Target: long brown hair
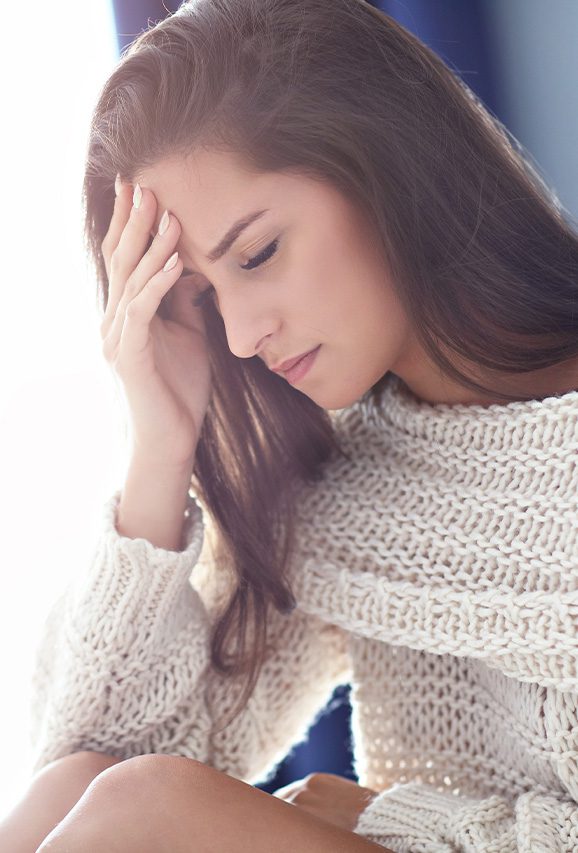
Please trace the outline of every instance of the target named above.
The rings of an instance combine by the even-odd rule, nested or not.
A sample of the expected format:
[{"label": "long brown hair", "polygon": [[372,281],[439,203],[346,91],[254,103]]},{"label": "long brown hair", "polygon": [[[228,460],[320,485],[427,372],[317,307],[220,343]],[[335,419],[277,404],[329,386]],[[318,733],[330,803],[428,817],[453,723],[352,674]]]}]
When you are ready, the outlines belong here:
[{"label": "long brown hair", "polygon": [[[575,227],[520,146],[451,69],[406,29],[362,0],[193,0],[134,40],[103,87],[92,119],[83,190],[87,247],[96,269],[103,311],[109,289],[100,246],[112,215],[115,173],[131,183],[139,172],[166,158],[185,155],[200,144],[242,155],[250,167],[265,171],[291,169],[333,184],[366,214],[375,227],[400,298],[423,347],[444,372],[468,387],[512,397],[481,382],[480,375],[532,372],[578,355],[578,240]],[[214,304],[206,303],[205,312],[213,374],[213,393],[201,432],[191,484],[208,510],[218,532],[219,555],[237,576],[231,598],[216,620],[212,640],[212,664],[223,673],[248,675],[236,714],[250,698],[267,646],[267,611],[270,603],[282,613],[295,605],[286,574],[294,538],[294,483],[322,480],[324,466],[340,449],[329,413],[268,369],[258,356],[241,360],[230,353],[223,324]],[[486,374],[463,370],[464,363],[479,367]],[[367,392],[377,394],[382,380]]]}]

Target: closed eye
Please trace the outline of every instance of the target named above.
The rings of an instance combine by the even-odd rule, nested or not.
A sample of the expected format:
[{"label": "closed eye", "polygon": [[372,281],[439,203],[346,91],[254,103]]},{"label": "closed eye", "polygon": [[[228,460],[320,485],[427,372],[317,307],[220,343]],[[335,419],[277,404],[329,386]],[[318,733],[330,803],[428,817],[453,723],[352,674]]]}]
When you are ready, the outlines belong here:
[{"label": "closed eye", "polygon": [[241,265],[241,268],[245,270],[251,270],[259,266],[275,254],[278,244],[278,238],[271,243],[260,253],[256,256],[250,259],[245,265]]},{"label": "closed eye", "polygon": [[[276,239],[271,243],[260,253],[252,258],[245,265],[240,265],[242,270],[250,271],[260,266],[273,256],[277,250],[279,240]],[[215,288],[211,285],[194,299],[192,304],[196,307],[202,307],[207,300],[215,294]],[[190,271],[184,271],[182,275],[190,274]]]}]

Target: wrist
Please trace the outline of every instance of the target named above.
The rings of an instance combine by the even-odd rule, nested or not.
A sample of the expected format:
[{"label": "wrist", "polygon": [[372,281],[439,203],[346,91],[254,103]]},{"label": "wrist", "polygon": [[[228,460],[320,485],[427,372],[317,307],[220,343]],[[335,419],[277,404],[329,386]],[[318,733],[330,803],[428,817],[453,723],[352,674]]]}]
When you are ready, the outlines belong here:
[{"label": "wrist", "polygon": [[131,456],[119,502],[116,522],[118,532],[129,538],[145,538],[155,546],[177,551],[181,549],[181,545],[184,518],[189,499],[188,495],[191,482],[192,467],[157,457],[151,459],[150,454],[144,454],[140,451]]},{"label": "wrist", "polygon": [[130,465],[146,469],[160,473],[166,473],[172,475],[191,476],[195,462],[196,448],[189,456],[177,458],[168,451],[152,450],[143,446],[133,443],[130,454]]}]

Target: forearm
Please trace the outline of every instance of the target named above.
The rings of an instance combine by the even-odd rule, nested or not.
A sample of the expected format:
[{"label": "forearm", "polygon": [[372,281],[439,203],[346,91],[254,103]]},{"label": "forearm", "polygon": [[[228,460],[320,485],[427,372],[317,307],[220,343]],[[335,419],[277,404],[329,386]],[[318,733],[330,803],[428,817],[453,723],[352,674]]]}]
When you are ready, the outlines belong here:
[{"label": "forearm", "polygon": [[203,542],[203,512],[196,502],[186,498],[190,517],[183,520],[185,547],[180,551],[162,550],[143,538],[123,537],[116,528],[121,491],[117,489],[103,508],[102,530],[88,566],[78,573],[54,603],[46,619],[39,642],[32,680],[32,732],[35,771],[61,756],[82,748],[126,757],[183,748],[200,761],[207,760],[209,719],[200,682],[209,664],[209,619],[202,599],[189,581],[200,556]]},{"label": "forearm", "polygon": [[191,481],[192,466],[178,467],[153,461],[142,456],[134,455],[130,460],[118,510],[116,529],[120,535],[130,538],[144,538],[156,547],[177,551],[182,550],[182,538],[185,508],[187,501],[187,492]]}]

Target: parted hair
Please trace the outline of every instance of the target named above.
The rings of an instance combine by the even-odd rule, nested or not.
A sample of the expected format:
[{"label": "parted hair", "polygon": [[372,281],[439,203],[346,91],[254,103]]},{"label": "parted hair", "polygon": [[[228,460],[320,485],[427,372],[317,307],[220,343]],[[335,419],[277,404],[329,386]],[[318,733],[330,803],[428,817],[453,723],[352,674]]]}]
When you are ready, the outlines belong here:
[{"label": "parted hair", "polygon": [[[263,172],[290,169],[331,184],[363,211],[378,233],[392,281],[422,346],[444,373],[468,387],[512,399],[497,383],[499,375],[529,373],[578,356],[578,239],[575,225],[520,144],[437,55],[392,18],[362,0],[190,0],[165,19],[142,32],[125,51],[101,91],[91,120],[83,188],[86,247],[96,273],[100,308],[105,309],[109,288],[101,247],[112,216],[115,174],[132,183],[138,173],[168,157],[185,156],[200,145],[240,155],[249,167]],[[231,568],[235,581],[232,594],[212,626],[212,665],[222,673],[239,677],[244,688],[225,725],[248,703],[268,647],[267,616],[270,606],[287,613],[296,605],[287,575],[297,530],[294,511],[299,482],[322,482],[324,465],[342,451],[329,413],[268,368],[258,356],[240,360],[229,351],[223,320],[210,300],[203,307],[213,379],[213,391],[198,443],[190,487],[208,510],[218,535],[217,557]],[[384,377],[366,393],[378,394]]]}]

